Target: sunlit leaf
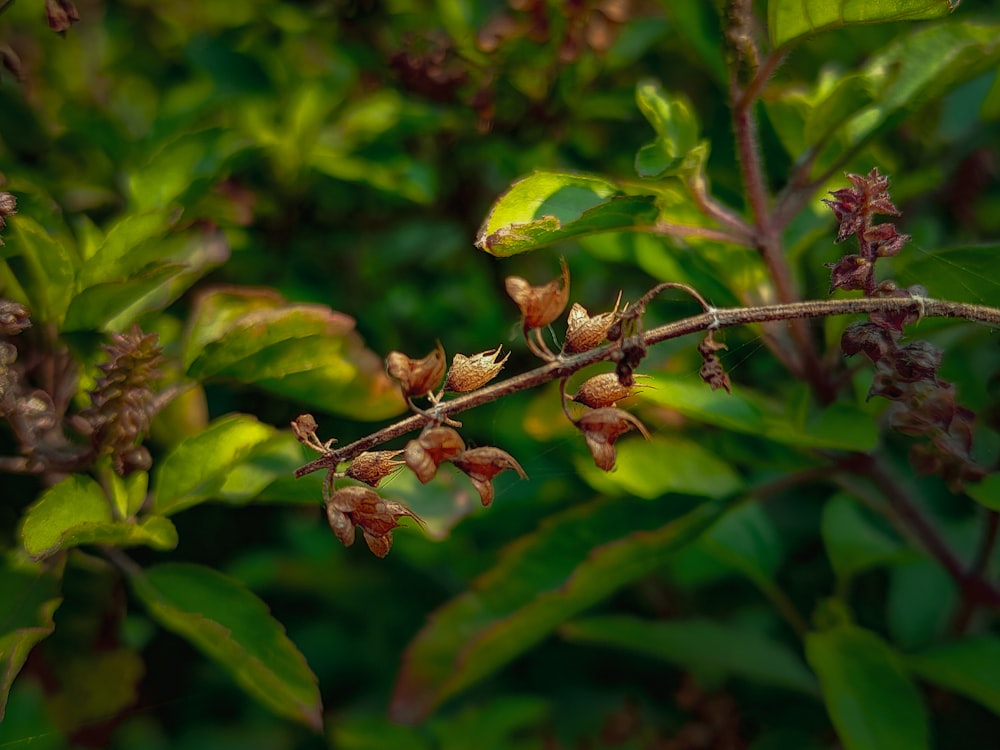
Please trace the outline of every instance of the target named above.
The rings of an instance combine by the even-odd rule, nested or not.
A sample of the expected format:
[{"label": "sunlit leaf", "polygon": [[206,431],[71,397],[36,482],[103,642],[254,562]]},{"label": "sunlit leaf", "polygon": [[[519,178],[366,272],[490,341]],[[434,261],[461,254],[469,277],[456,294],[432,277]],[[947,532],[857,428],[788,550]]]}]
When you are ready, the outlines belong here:
[{"label": "sunlit leaf", "polygon": [[740,490],[742,482],[738,474],[723,460],[695,442],[680,437],[660,434],[648,441],[640,439],[624,439],[617,443],[617,460],[614,472],[602,472],[589,460],[580,462],[578,468],[585,480],[597,490],[616,495],[626,494],[648,499],[654,499],[671,492],[682,493],[714,498],[726,497]]},{"label": "sunlit leaf", "polygon": [[807,659],[819,678],[824,701],[831,719],[845,750],[924,750],[929,747],[928,718],[919,693],[903,666],[903,658],[873,632],[854,626],[842,626],[826,631],[810,633],[806,639]]},{"label": "sunlit leaf", "polygon": [[32,647],[52,633],[55,627],[53,614],[62,602],[61,585],[63,564],[33,564],[18,560],[14,553],[9,553],[0,559],[0,590],[3,594],[0,598],[0,722],[3,721],[9,695],[13,681],[23,666]]},{"label": "sunlit leaf", "polygon": [[601,616],[571,621],[560,628],[560,634],[572,641],[617,647],[640,655],[658,659],[695,671],[706,670],[742,677],[758,683],[782,687],[818,696],[818,687],[815,677],[806,667],[801,658],[781,642],[740,626],[720,623],[707,619],[667,620],[650,621],[630,616],[616,616]]},{"label": "sunlit leaf", "polygon": [[106,326],[115,316],[182,271],[184,266],[177,264],[157,264],[124,279],[96,284],[85,289],[73,298],[66,313],[64,331],[93,330],[109,330]]},{"label": "sunlit leaf", "polygon": [[1000,716],[1000,639],[992,635],[981,635],[930,648],[906,657],[906,665],[921,678],[936,685],[971,698]]},{"label": "sunlit leaf", "polygon": [[834,404],[818,412],[815,417],[800,425],[786,412],[784,405],[770,400],[746,387],[734,388],[732,395],[720,390],[713,391],[697,378],[654,375],[646,382],[650,387],[639,394],[638,398],[669,408],[683,415],[718,427],[752,435],[795,447],[867,451],[873,449],[878,440],[878,428],[871,417],[857,407],[844,403]]},{"label": "sunlit leaf", "polygon": [[699,126],[690,103],[678,95],[667,95],[656,81],[643,81],[637,86],[636,99],[640,110],[656,131],[657,137],[653,142],[642,147],[635,158],[636,172],[642,177],[657,177],[678,171],[684,163],[687,155],[698,144]]},{"label": "sunlit leaf", "polygon": [[299,650],[288,638],[282,625],[271,616],[266,605],[240,583],[208,567],[190,564],[163,564],[134,574],[129,578],[132,589],[145,606],[149,615],[161,625],[184,638],[225,669],[246,692],[276,714],[292,719],[315,729],[322,727],[322,708],[316,679]]},{"label": "sunlit leaf", "polygon": [[214,290],[199,297],[189,330],[186,356],[189,376],[200,379],[222,378],[255,385],[283,396],[302,400],[313,408],[365,419],[377,419],[397,413],[403,409],[398,389],[386,375],[382,359],[366,348],[355,330],[353,318],[320,305],[286,303],[277,294],[234,290]]},{"label": "sunlit leaf", "polygon": [[177,213],[165,210],[151,210],[141,212],[129,213],[120,217],[107,231],[102,244],[84,263],[77,277],[77,288],[82,290],[99,283],[110,282],[121,282],[128,279],[130,272],[146,264],[146,256],[139,262],[123,262],[126,257],[132,255],[146,243],[163,238],[177,219]]},{"label": "sunlit leaf", "polygon": [[50,488],[26,511],[20,530],[20,537],[28,553],[35,559],[45,558],[62,549],[85,544],[100,544],[116,546],[146,545],[160,550],[173,548],[177,543],[177,533],[172,523],[162,516],[149,516],[138,523],[112,520],[111,506],[102,489],[93,479],[81,474],[75,474]]},{"label": "sunlit leaf", "polygon": [[607,180],[592,176],[551,172],[537,172],[514,183],[494,204],[477,237],[476,247],[497,256],[504,257],[540,248],[567,239],[597,232],[651,225],[657,214],[654,196],[649,195],[629,195]]},{"label": "sunlit leaf", "polygon": [[244,415],[230,415],[216,420],[203,431],[182,441],[156,465],[154,486],[157,512],[167,515],[218,496],[227,482],[238,483],[241,475],[231,479],[231,474],[250,458],[254,451],[273,437],[277,431],[252,417]]},{"label": "sunlit leaf", "polygon": [[904,20],[920,20],[945,16],[957,8],[961,0],[767,0],[769,36],[775,46],[781,46],[799,38],[819,31],[851,24],[865,24]]},{"label": "sunlit leaf", "polygon": [[539,642],[562,622],[609,595],[619,587],[661,565],[672,552],[696,538],[726,508],[724,503],[706,503],[684,514],[684,503],[654,503],[618,499],[593,502],[547,520],[540,530],[527,535],[506,550],[498,565],[475,581],[470,590],[437,610],[407,649],[390,710],[393,719],[409,723],[421,720],[446,698],[479,681]]}]

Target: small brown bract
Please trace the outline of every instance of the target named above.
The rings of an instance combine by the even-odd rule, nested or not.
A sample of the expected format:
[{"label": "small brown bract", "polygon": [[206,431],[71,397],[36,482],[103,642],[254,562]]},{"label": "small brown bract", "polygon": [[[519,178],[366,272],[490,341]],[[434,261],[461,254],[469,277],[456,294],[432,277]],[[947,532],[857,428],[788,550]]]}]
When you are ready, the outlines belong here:
[{"label": "small brown bract", "polygon": [[616,454],[614,444],[618,437],[634,428],[648,439],[649,433],[641,422],[631,414],[620,409],[607,407],[588,411],[576,421],[576,426],[582,430],[596,465],[607,472],[615,466]]},{"label": "small brown bract", "polygon": [[617,321],[617,313],[621,298],[620,294],[612,311],[590,316],[586,309],[577,302],[572,305],[568,316],[567,331],[564,344],[564,350],[568,353],[577,353],[587,351],[596,347],[605,340],[611,327]]},{"label": "small brown bract", "polygon": [[600,408],[613,406],[620,400],[627,398],[635,392],[636,385],[628,386],[622,385],[617,373],[602,373],[589,378],[582,383],[576,393],[570,398],[575,402],[580,403],[591,408]]},{"label": "small brown bract", "polygon": [[564,259],[561,262],[562,276],[544,285],[533,286],[523,278],[516,276],[508,276],[505,283],[507,293],[519,307],[523,318],[523,326],[525,330],[545,327],[558,318],[567,304],[569,292],[569,271]]},{"label": "small brown bract", "polygon": [[400,352],[394,351],[387,356],[386,361],[388,375],[399,382],[404,396],[408,398],[426,395],[435,391],[444,377],[446,365],[446,356],[442,346],[439,341],[436,349],[422,359],[413,359]]},{"label": "small brown bract", "polygon": [[373,490],[366,487],[350,486],[333,492],[326,502],[326,511],[329,525],[339,540],[346,546],[351,546],[354,542],[356,528],[360,528],[371,551],[378,557],[385,557],[392,545],[392,530],[399,526],[398,518],[406,517],[413,518],[418,524],[423,525],[423,520],[408,508],[400,503],[383,498]]},{"label": "small brown bract", "polygon": [[468,392],[481,387],[494,378],[500,372],[510,355],[509,351],[501,360],[500,355],[502,346],[470,356],[459,354],[455,355],[446,379],[445,390],[453,392]]},{"label": "small brown bract", "polygon": [[460,435],[452,428],[441,426],[427,428],[418,438],[409,441],[403,452],[403,457],[405,462],[421,482],[425,484],[433,478],[440,464],[465,450],[465,445]]},{"label": "small brown bract", "polygon": [[507,469],[513,469],[523,480],[528,477],[518,462],[507,452],[495,447],[479,447],[462,452],[451,459],[452,463],[469,476],[480,495],[483,506],[490,506],[495,496],[492,480],[496,475]]},{"label": "small brown bract", "polygon": [[384,451],[371,451],[363,452],[354,459],[346,471],[344,475],[373,487],[377,487],[380,481],[403,465],[405,461],[395,460],[402,450],[386,450]]}]

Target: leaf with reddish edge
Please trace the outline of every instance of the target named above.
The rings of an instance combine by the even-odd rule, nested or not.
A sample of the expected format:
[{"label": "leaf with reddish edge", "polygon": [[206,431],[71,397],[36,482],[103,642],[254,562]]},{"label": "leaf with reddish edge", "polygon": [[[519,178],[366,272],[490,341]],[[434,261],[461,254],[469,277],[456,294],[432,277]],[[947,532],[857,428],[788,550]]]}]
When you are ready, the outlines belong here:
[{"label": "leaf with reddish edge", "polygon": [[204,293],[197,299],[186,337],[184,357],[188,375],[196,379],[223,378],[254,385],[283,396],[309,403],[311,408],[364,419],[379,419],[400,413],[404,408],[397,386],[386,374],[383,360],[366,347],[355,329],[355,319],[322,305],[287,303],[280,295],[268,290],[217,288]]},{"label": "leaf with reddish edge", "polygon": [[442,701],[481,680],[542,640],[563,622],[610,595],[614,591],[663,564],[672,553],[698,537],[733,503],[729,501],[703,503],[694,507],[680,500],[651,503],[633,500],[603,499],[578,507],[547,520],[538,531],[515,542],[505,550],[498,565],[475,581],[470,590],[435,611],[406,651],[390,709],[393,720],[412,724],[428,716]]},{"label": "leaf with reddish edge", "polygon": [[500,258],[534,250],[571,238],[601,232],[624,230],[653,225],[659,212],[653,195],[629,195],[612,182],[591,175],[549,172],[537,172],[515,182],[494,204],[476,239],[476,247]]},{"label": "leaf with reddish edge", "polygon": [[283,626],[270,613],[266,604],[240,582],[207,567],[191,564],[169,563],[142,570],[130,571],[130,583],[133,591],[145,606],[149,615],[162,626],[184,638],[227,671],[243,690],[273,712],[317,730],[322,727],[322,708],[317,681],[301,653],[287,636]]}]

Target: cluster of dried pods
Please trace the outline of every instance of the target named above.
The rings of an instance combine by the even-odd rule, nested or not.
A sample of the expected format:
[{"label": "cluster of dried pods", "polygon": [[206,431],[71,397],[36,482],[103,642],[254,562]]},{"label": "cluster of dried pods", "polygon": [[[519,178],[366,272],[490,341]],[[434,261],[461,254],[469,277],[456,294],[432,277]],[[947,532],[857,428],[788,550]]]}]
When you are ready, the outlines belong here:
[{"label": "cluster of dried pods", "polygon": [[[404,516],[423,523],[415,513],[401,503],[383,499],[374,489],[384,477],[405,466],[423,483],[429,482],[446,461],[468,476],[486,507],[494,500],[493,478],[508,469],[526,479],[525,471],[508,452],[493,446],[468,448],[456,428],[462,425],[442,414],[439,408],[446,393],[467,393],[483,387],[497,376],[510,356],[497,347],[471,356],[456,354],[449,368],[442,344],[419,360],[397,351],[386,357],[386,372],[397,382],[410,409],[425,420],[423,430],[400,450],[361,452],[345,468],[329,467],[324,485],[324,498],[330,527],[345,546],[353,544],[358,527],[372,552],[383,558],[392,546],[392,533]],[[616,462],[615,441],[633,428],[648,439],[648,431],[635,416],[617,407],[617,402],[631,395],[637,387],[633,370],[646,354],[640,320],[648,302],[666,288],[679,288],[693,295],[709,311],[708,305],[689,287],[672,283],[660,284],[631,307],[619,310],[620,296],[612,310],[591,316],[579,302],[570,307],[564,341],[558,354],[553,352],[542,334],[566,309],[569,293],[569,272],[563,260],[560,277],[537,287],[517,275],[506,278],[506,290],[520,309],[522,329],[528,349],[547,363],[590,350],[607,341],[618,343],[611,356],[616,365],[615,372],[599,374],[586,379],[572,396],[566,394],[566,377],[559,383],[564,414],[583,434],[596,466],[608,472]],[[317,424],[308,413],[293,420],[292,427],[299,441],[336,462],[333,440],[322,441],[316,436]],[[714,387],[730,387],[715,353],[724,346],[713,341],[710,332],[703,343],[703,378]],[[367,486],[349,484],[338,489],[335,484],[338,479],[353,480]],[[577,416],[570,410],[570,401],[586,409]]]},{"label": "cluster of dried pods", "polygon": [[[868,320],[850,324],[842,334],[841,349],[848,356],[863,352],[875,366],[876,373],[868,396],[881,396],[894,402],[887,414],[892,428],[908,436],[925,438],[926,442],[916,443],[910,449],[910,462],[921,473],[942,475],[957,491],[965,482],[981,480],[988,471],[972,457],[975,413],[958,403],[955,385],[938,377],[943,352],[927,341],[915,340],[905,343],[904,328],[918,321],[920,307],[894,313],[871,313]],[[855,237],[859,252],[844,255],[839,261],[827,265],[831,271],[831,289],[860,290],[867,297],[898,297],[920,300],[926,297],[926,290],[919,284],[903,289],[890,279],[876,281],[875,265],[879,258],[896,256],[910,239],[908,235],[900,234],[892,222],[875,223],[875,216],[899,216],[900,212],[889,197],[889,179],[873,168],[867,175],[847,174],[851,187],[833,191],[831,199],[824,200],[834,213],[839,223],[837,243]]]}]

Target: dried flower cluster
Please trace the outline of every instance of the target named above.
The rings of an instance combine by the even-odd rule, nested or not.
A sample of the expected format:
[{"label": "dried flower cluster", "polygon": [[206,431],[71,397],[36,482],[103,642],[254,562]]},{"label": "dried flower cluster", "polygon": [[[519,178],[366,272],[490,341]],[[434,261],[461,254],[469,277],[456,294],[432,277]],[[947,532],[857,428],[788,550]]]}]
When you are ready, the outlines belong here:
[{"label": "dried flower cluster", "polygon": [[[911,463],[921,472],[941,475],[954,487],[983,477],[986,471],[974,462],[971,455],[975,414],[957,403],[954,385],[936,377],[943,353],[928,342],[919,340],[904,344],[903,328],[919,318],[918,303],[910,310],[893,314],[871,314],[868,321],[851,324],[844,332],[840,345],[847,356],[862,352],[875,364],[876,373],[868,395],[886,397],[894,402],[888,414],[890,426],[904,434],[926,438],[927,442],[916,444],[910,450]],[[840,223],[836,242],[856,236],[860,251],[831,264],[831,289],[860,290],[868,297],[898,297],[922,300],[927,292],[917,285],[903,290],[890,280],[876,282],[873,272],[878,258],[896,255],[909,239],[890,223],[874,224],[874,215],[900,216],[888,193],[889,180],[874,169],[865,176],[847,175],[853,186],[832,192],[833,200],[825,199]]]},{"label": "dried flower cluster", "polygon": [[[620,294],[612,311],[591,316],[579,303],[574,303],[569,313],[562,352],[571,354],[587,351],[596,347],[606,340],[615,340],[619,345],[615,352],[616,373],[593,376],[583,383],[571,400],[589,409],[581,417],[574,417],[568,409],[565,391],[566,381],[562,380],[563,410],[576,427],[582,431],[596,465],[609,472],[614,466],[616,458],[614,444],[618,437],[634,428],[648,438],[648,433],[640,421],[629,413],[615,407],[616,402],[632,394],[635,384],[633,371],[647,352],[640,335],[623,336],[623,320],[631,323],[637,335],[641,331],[639,321],[647,300],[642,300],[631,310],[619,312]],[[506,288],[509,295],[517,304],[522,314],[522,327],[528,347],[536,355],[547,361],[555,358],[541,336],[541,328],[553,322],[564,311],[569,295],[569,273],[563,259],[561,277],[543,285],[533,286],[520,277],[507,277]]]},{"label": "dried flower cluster", "polygon": [[156,412],[156,402],[153,387],[161,376],[159,368],[163,359],[156,334],[144,334],[136,324],[129,333],[112,334],[112,344],[103,346],[109,360],[99,365],[102,375],[96,379],[96,387],[89,392],[92,405],[75,417],[74,426],[89,437],[97,455],[110,454],[115,472],[124,477],[136,470],[147,470],[152,465],[148,450],[141,443]]},{"label": "dried flower cluster", "polygon": [[[137,469],[147,469],[151,463],[149,453],[140,443],[162,401],[153,391],[162,357],[155,335],[142,333],[136,325],[129,334],[114,334],[110,345],[104,347],[110,359],[99,366],[101,374],[90,394],[91,406],[76,414],[68,414],[77,392],[79,378],[76,363],[65,348],[51,349],[41,336],[19,338],[19,347],[10,340],[31,326],[28,310],[19,303],[0,299],[0,416],[9,424],[20,447],[20,457],[0,457],[0,468],[10,472],[40,474],[49,473],[62,474],[86,469],[102,456],[108,455],[116,472],[124,476]],[[90,441],[86,445],[68,437],[64,428],[67,424]]]},{"label": "dried flower cluster", "polygon": [[[456,428],[462,426],[443,415],[440,410],[445,393],[468,393],[483,387],[499,374],[510,354],[502,355],[501,346],[472,355],[455,354],[450,367],[441,343],[424,357],[415,358],[394,350],[386,358],[386,371],[397,383],[412,411],[424,419],[424,428],[400,450],[360,452],[342,469],[332,440],[322,441],[317,435],[317,421],[306,413],[292,422],[292,429],[299,441],[322,455],[327,474],[323,495],[331,528],[344,545],[352,545],[359,527],[371,551],[381,558],[391,549],[393,531],[405,515],[422,524],[420,517],[399,502],[383,500],[373,490],[383,478],[405,466],[424,484],[432,480],[443,463],[449,463],[468,477],[486,507],[495,499],[493,479],[507,469],[526,479],[524,469],[508,452],[494,446],[468,447]],[[521,277],[507,277],[506,289],[520,309],[522,328],[528,349],[547,362],[594,349],[616,332],[620,348],[626,349],[627,379],[620,376],[624,370],[596,375],[583,382],[571,399],[565,395],[566,378],[562,382],[563,411],[583,434],[597,467],[611,471],[616,461],[615,441],[631,429],[649,437],[640,420],[615,405],[636,390],[632,370],[646,353],[640,336],[623,337],[622,321],[626,311],[619,312],[620,297],[611,311],[591,316],[583,306],[574,303],[569,313],[564,343],[558,356],[550,349],[540,333],[564,312],[569,296],[569,273],[564,260],[560,277],[541,285],[533,285]],[[646,300],[626,315],[633,330]],[[354,480],[368,486],[349,485],[338,489],[335,482],[342,479]],[[570,400],[586,410],[576,417],[569,409]],[[430,403],[426,411],[414,402],[422,397]]]},{"label": "dried flower cluster", "polygon": [[[0,231],[6,226],[5,217],[16,213],[17,208],[17,204],[15,196],[8,192],[0,191]],[[2,238],[0,238],[0,247],[4,244]],[[1,181],[3,176],[0,176]]]}]

